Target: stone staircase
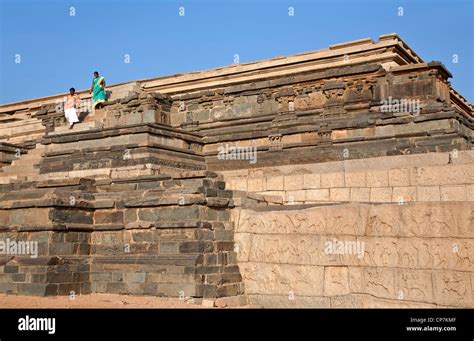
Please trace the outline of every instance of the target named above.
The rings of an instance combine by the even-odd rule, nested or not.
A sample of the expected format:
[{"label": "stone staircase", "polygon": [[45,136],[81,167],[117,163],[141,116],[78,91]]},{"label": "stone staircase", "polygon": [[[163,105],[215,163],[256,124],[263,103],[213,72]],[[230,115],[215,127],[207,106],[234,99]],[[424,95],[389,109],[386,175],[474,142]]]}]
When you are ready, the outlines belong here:
[{"label": "stone staircase", "polygon": [[19,155],[24,154],[28,152],[28,147],[16,144],[7,143],[7,142],[0,141],[0,169],[7,166],[11,165],[12,161],[16,159],[17,159],[17,155]]},{"label": "stone staircase", "polygon": [[236,306],[248,304],[244,286],[237,261],[236,247],[234,241],[234,228],[229,211],[234,205],[232,191],[226,190],[225,183],[218,174],[206,171],[195,171],[169,175],[131,177],[126,179],[74,179],[16,183],[0,185],[0,237],[6,236],[5,228],[19,229],[30,232],[29,240],[38,242],[38,255],[33,261],[30,256],[17,256],[0,259],[0,292],[12,292],[21,294],[47,296],[51,295],[86,294],[94,292],[178,297],[205,305]]},{"label": "stone staircase", "polygon": [[10,117],[0,117],[0,141],[13,144],[20,144],[26,141],[32,141],[36,139],[41,137],[44,133],[45,127],[43,126],[41,121],[35,118],[31,118],[24,114],[16,114],[14,119]]},{"label": "stone staircase", "polygon": [[[33,181],[40,180],[48,176],[46,175],[41,176],[39,170],[39,165],[46,150],[46,146],[40,143],[37,143],[34,149],[21,153],[19,157],[13,156],[13,159],[10,164],[5,163],[0,171],[0,184],[7,184],[12,182],[29,181]],[[47,135],[59,135],[101,129],[103,125],[102,121],[105,116],[105,109],[98,109],[93,114],[89,115],[81,122],[74,125],[73,129],[69,129],[69,125],[55,127],[53,131],[48,133]]]},{"label": "stone staircase", "polygon": [[10,165],[3,167],[0,171],[0,184],[6,184],[12,182],[17,182],[31,180],[35,179],[39,174],[39,165],[45,151],[45,146],[38,143],[35,148],[22,155],[18,158],[13,160]]},{"label": "stone staircase", "polygon": [[53,131],[47,135],[63,134],[100,129],[103,127],[103,120],[105,119],[106,113],[104,108],[100,108],[102,109],[97,109],[91,113],[86,116],[82,121],[75,124],[71,130],[68,125],[55,127]]}]

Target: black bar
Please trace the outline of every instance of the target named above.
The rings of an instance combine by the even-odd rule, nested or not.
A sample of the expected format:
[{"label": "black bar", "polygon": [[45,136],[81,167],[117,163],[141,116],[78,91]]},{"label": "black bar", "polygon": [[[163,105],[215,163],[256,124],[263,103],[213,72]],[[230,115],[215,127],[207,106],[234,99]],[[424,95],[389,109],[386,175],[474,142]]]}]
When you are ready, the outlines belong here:
[{"label": "black bar", "polygon": [[[283,339],[289,336],[291,340],[330,340],[334,339],[361,340],[474,340],[474,309],[319,309],[315,310],[311,309],[197,309],[16,309],[0,309],[0,341],[23,339],[46,340],[54,339],[61,340],[82,338],[96,340],[116,338],[120,340],[129,337],[135,340],[146,338],[157,340],[181,339],[185,336],[202,339],[221,340],[231,338],[254,340],[257,336],[266,340],[272,337]],[[49,334],[46,324],[43,331],[19,330],[19,321],[27,315],[31,324],[31,318],[55,318],[54,333]],[[406,329],[412,327],[422,327],[420,331]],[[439,328],[451,328],[451,330],[433,330]]]}]

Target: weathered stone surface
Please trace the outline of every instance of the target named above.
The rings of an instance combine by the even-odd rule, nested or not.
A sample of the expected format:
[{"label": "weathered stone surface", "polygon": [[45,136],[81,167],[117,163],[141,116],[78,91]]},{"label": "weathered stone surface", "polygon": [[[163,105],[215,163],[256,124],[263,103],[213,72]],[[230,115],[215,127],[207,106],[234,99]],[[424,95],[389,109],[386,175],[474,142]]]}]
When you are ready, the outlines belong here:
[{"label": "weathered stone surface", "polygon": [[323,283],[319,280],[323,278],[324,268],[312,266],[302,266],[282,264],[256,263],[243,263],[240,265],[246,286],[246,291],[249,295],[256,294],[284,295],[290,299],[293,296],[323,296]]},{"label": "weathered stone surface", "polygon": [[[425,203],[376,205],[340,205],[336,207],[322,207],[291,211],[254,211],[246,209],[240,210],[235,238],[239,249],[238,256],[247,292],[255,303],[270,295],[281,295],[274,302],[274,306],[292,306],[284,299],[286,294],[292,295],[288,282],[297,283],[300,279],[299,274],[286,271],[287,266],[316,268],[321,269],[314,281],[323,284],[321,293],[315,288],[312,293],[300,287],[299,295],[313,297],[334,297],[333,307],[402,306],[418,307],[438,304],[444,306],[469,306],[473,303],[469,276],[464,278],[462,274],[474,271],[474,245],[470,239],[473,235],[470,227],[472,204],[463,202],[459,208],[457,203]],[[327,252],[327,243],[337,240],[363,243],[362,253],[331,254]],[[456,285],[453,293],[440,299],[440,291],[446,290],[445,285]],[[462,305],[460,297],[470,291],[466,301]],[[307,275],[311,270],[304,270]]]},{"label": "weathered stone surface", "polygon": [[[262,233],[295,233],[361,235],[398,236],[447,237],[472,238],[474,232],[470,230],[471,213],[473,209],[473,204],[468,202],[460,203],[412,203],[404,205],[395,204],[379,205],[374,206],[357,204],[347,204],[335,207],[330,206],[315,208],[311,208],[301,211],[255,212],[244,210],[240,212],[239,222],[237,232]],[[345,214],[340,213],[343,207]]]},{"label": "weathered stone surface", "polygon": [[[80,113],[82,121],[71,130],[67,128],[59,96],[0,106],[0,241],[38,242],[38,258],[15,254],[0,258],[0,292],[40,295],[103,292],[195,298],[220,307],[248,302],[267,307],[472,307],[474,282],[473,205],[474,200],[473,113],[471,104],[450,87],[450,74],[441,63],[424,63],[397,35],[385,35],[377,42],[367,40],[335,45],[322,51],[240,65],[237,74],[235,66],[174,76],[111,86],[113,96],[98,110]],[[417,100],[417,108],[386,107],[387,100]]]},{"label": "weathered stone surface", "polygon": [[348,267],[325,267],[324,278],[324,295],[326,296],[345,295],[349,293],[349,284]]}]

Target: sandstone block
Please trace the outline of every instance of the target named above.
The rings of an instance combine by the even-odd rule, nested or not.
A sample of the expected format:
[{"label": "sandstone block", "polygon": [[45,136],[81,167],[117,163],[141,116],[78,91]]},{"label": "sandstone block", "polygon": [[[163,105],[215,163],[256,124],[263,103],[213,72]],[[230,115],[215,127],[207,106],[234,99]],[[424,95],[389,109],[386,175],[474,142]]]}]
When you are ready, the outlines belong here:
[{"label": "sandstone block", "polygon": [[247,294],[262,294],[281,295],[286,296],[290,300],[296,296],[323,296],[323,284],[324,268],[315,266],[305,266],[290,264],[247,263],[243,263],[240,267],[244,281]]},{"label": "sandstone block", "polygon": [[440,186],[440,190],[441,198],[442,201],[466,201],[467,199],[466,191],[466,187],[462,185],[458,186]]},{"label": "sandstone block", "polygon": [[263,178],[250,178],[246,181],[248,181],[248,186],[247,191],[252,192],[259,192],[264,190],[263,185]]},{"label": "sandstone block", "polygon": [[286,194],[286,202],[290,203],[300,202],[304,202],[306,199],[306,192],[308,191],[302,190],[296,190],[294,191],[287,191]]},{"label": "sandstone block", "polygon": [[405,187],[393,187],[392,196],[392,202],[395,202],[403,204],[404,203],[415,201],[417,200],[416,193],[416,187],[414,186],[409,186]]},{"label": "sandstone block", "polygon": [[348,267],[325,267],[324,278],[324,295],[327,296],[344,295],[349,294],[350,290],[349,289],[349,282]]},{"label": "sandstone block", "polygon": [[299,190],[303,189],[303,175],[291,175],[287,176],[284,176],[284,189],[285,191],[292,190]]},{"label": "sandstone block", "polygon": [[344,187],[345,187],[344,178],[344,173],[342,172],[339,172],[335,173],[325,173],[321,174],[321,187],[323,188]]},{"label": "sandstone block", "polygon": [[435,300],[441,304],[448,306],[460,307],[461,306],[472,306],[473,300],[469,273],[450,271],[438,271],[433,273],[433,288]]},{"label": "sandstone block", "polygon": [[410,174],[409,169],[405,168],[406,169],[391,169],[388,171],[389,185],[390,186],[392,187],[397,186],[409,186],[410,184]]},{"label": "sandstone block", "polygon": [[431,271],[414,270],[404,269],[399,269],[398,272],[396,282],[396,288],[395,288],[397,299],[424,302],[433,302],[433,290],[432,275]]},{"label": "sandstone block", "polygon": [[439,186],[417,186],[417,200],[420,201],[440,201],[441,199]]},{"label": "sandstone block", "polygon": [[345,183],[346,187],[365,187],[366,185],[366,173],[364,172],[346,172],[345,175]]},{"label": "sandstone block", "polygon": [[370,188],[355,188],[355,187],[350,189],[350,199],[351,201],[364,202],[369,202],[370,200]]},{"label": "sandstone block", "polygon": [[395,287],[395,276],[396,270],[391,268],[364,268],[364,292],[377,297],[394,299],[396,298]]},{"label": "sandstone block", "polygon": [[272,177],[266,177],[266,186],[265,190],[268,191],[281,191],[284,189],[284,185],[283,176],[274,176]]},{"label": "sandstone block", "polygon": [[467,201],[474,201],[474,184],[472,185],[467,185],[466,188]]},{"label": "sandstone block", "polygon": [[350,188],[331,188],[329,189],[330,193],[330,200],[333,201],[350,201]]},{"label": "sandstone block", "polygon": [[370,189],[370,202],[391,202],[392,198],[392,187],[374,187]]},{"label": "sandstone block", "polygon": [[416,184],[421,185],[447,185],[470,184],[474,182],[474,164],[463,164],[461,165],[448,165],[424,167],[420,167],[416,169]]},{"label": "sandstone block", "polygon": [[319,174],[304,174],[303,177],[303,188],[306,189],[311,189],[320,188],[321,186],[321,175]]},{"label": "sandstone block", "polygon": [[387,170],[367,170],[366,175],[367,187],[388,187],[389,183],[388,178],[388,174]]},{"label": "sandstone block", "polygon": [[329,201],[330,196],[329,195],[329,189],[312,189],[310,190],[306,190],[306,200],[310,202],[313,201]]}]

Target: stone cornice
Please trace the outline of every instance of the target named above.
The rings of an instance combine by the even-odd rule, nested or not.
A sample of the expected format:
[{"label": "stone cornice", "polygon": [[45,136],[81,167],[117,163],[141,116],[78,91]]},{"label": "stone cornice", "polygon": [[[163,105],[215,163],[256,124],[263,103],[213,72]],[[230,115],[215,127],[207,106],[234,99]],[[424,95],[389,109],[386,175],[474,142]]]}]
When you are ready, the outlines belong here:
[{"label": "stone cornice", "polygon": [[[419,64],[425,68],[427,64],[397,35],[393,33],[379,36],[379,40],[375,42],[368,38],[332,45],[327,48],[283,57],[279,57],[253,62],[237,64],[201,71],[191,72],[115,84],[108,86],[108,90],[115,90],[136,84],[148,92],[158,92],[166,94],[177,94],[239,84],[247,82],[254,82],[270,78],[282,77],[294,74],[337,67],[343,67],[371,63],[377,63],[390,70],[405,66]],[[33,111],[43,105],[54,103],[68,94],[64,93],[55,95],[0,105],[0,114],[11,114],[17,111],[26,110]],[[452,91],[453,100],[460,103],[472,112],[472,105],[456,92]],[[91,98],[87,90],[83,90],[78,92],[82,100]],[[450,73],[443,67],[445,71],[445,76],[450,77]]]}]

